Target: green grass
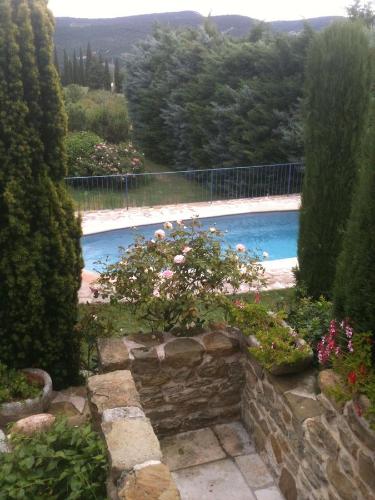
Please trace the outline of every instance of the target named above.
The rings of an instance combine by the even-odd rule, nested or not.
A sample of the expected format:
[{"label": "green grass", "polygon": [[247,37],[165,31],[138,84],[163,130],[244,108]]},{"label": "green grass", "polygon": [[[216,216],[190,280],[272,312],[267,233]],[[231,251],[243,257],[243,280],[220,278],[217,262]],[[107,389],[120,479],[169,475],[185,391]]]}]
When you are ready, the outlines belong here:
[{"label": "green grass", "polygon": [[[122,305],[116,306],[108,304],[93,305],[85,304],[81,304],[80,309],[82,314],[88,308],[99,308],[101,314],[111,319],[114,329],[114,336],[123,336],[136,333],[140,331],[146,332],[150,331],[148,324],[137,320],[126,305]],[[271,310],[279,310],[284,308],[286,303],[291,300],[293,293],[293,289],[280,289],[261,293],[261,303],[266,306]],[[225,320],[222,310],[211,310],[207,317],[207,321],[211,321],[218,322]],[[242,300],[252,302],[254,301],[254,293],[249,293],[238,296]]]},{"label": "green grass", "polygon": [[131,207],[153,206],[206,201],[211,200],[211,193],[207,188],[185,178],[181,174],[175,173],[170,168],[154,163],[150,161],[146,161],[145,172],[150,173],[168,172],[167,174],[142,177],[137,177],[135,181],[136,185],[129,188],[128,193],[128,200],[126,200],[125,193],[125,185],[115,189],[110,186],[92,189],[70,189],[71,194],[79,210],[83,211],[92,210],[111,209]]}]

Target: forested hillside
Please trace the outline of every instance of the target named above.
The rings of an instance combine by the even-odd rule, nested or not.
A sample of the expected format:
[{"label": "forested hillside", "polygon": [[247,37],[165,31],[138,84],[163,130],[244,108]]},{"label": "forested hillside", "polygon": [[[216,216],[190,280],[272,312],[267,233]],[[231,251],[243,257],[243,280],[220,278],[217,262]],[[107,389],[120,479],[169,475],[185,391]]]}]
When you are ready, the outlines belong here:
[{"label": "forested hillside", "polygon": [[[198,13],[186,11],[173,13],[152,14],[111,19],[90,19],[56,18],[56,25],[55,42],[60,57],[64,48],[69,53],[81,47],[85,47],[91,42],[93,51],[101,51],[104,57],[120,57],[131,50],[132,45],[152,34],[155,24],[167,25],[174,28],[183,27],[189,27],[196,28],[203,25],[206,18]],[[234,37],[242,37],[247,35],[252,26],[260,21],[244,16],[229,15],[225,16],[211,16],[211,20],[218,28],[220,32],[229,34]],[[267,23],[271,30],[282,32],[300,32],[303,28],[305,22],[309,23],[313,29],[320,30],[329,25],[336,17],[323,17],[319,18],[296,21],[278,21]]]}]

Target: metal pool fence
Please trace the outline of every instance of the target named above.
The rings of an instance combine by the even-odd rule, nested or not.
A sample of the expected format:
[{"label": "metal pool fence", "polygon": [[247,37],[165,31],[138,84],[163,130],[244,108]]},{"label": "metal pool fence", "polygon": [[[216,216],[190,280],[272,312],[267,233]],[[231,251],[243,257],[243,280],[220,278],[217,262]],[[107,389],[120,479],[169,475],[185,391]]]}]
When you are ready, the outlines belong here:
[{"label": "metal pool fence", "polygon": [[86,177],[69,177],[65,179],[67,186],[80,210],[84,211],[93,210],[151,206],[196,202],[206,202],[267,196],[295,194],[301,192],[304,168],[303,163],[280,164],[199,170],[173,171],[164,172]]}]

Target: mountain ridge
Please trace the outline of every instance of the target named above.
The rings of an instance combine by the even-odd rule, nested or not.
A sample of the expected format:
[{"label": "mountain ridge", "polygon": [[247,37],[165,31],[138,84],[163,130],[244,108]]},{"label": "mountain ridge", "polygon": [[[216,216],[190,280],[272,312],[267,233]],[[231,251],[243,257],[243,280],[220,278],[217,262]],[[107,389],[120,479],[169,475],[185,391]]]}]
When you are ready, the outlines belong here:
[{"label": "mountain ridge", "polygon": [[[55,42],[59,55],[65,49],[70,53],[75,49],[86,46],[89,41],[94,51],[101,51],[105,57],[125,57],[134,44],[151,34],[155,24],[167,25],[174,28],[185,27],[197,28],[203,24],[207,18],[194,11],[183,11],[179,12],[173,12],[137,15],[112,18],[99,18],[91,19],[87,18],[57,17],[56,22]],[[239,15],[210,16],[211,21],[215,23],[220,31],[234,37],[246,36],[250,30],[259,20],[250,17]],[[313,29],[321,30],[340,17],[336,16],[325,16],[305,20],[283,21],[274,21],[266,23],[274,31],[295,33],[301,31],[305,22],[308,22]]]}]

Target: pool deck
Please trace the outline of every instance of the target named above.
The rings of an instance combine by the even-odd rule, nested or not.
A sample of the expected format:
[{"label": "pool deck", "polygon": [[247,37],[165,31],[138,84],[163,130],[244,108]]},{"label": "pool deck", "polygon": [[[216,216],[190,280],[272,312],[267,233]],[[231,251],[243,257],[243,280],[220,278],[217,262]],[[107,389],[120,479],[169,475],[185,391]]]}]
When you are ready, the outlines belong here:
[{"label": "pool deck", "polygon": [[[109,210],[87,212],[81,213],[83,234],[87,235],[135,226],[163,223],[167,221],[184,220],[199,216],[201,218],[250,213],[285,211],[292,211],[300,209],[300,195],[290,195],[288,196],[280,196],[223,201],[217,201],[210,203],[198,203],[171,205],[165,206]],[[297,264],[296,258],[267,261],[263,263],[267,285],[264,289],[269,290],[287,288],[294,286],[294,278],[292,270]],[[97,273],[84,269],[82,275],[82,285],[78,295],[81,303],[91,302],[95,300],[90,289],[94,284],[98,276]],[[242,293],[248,291],[244,289]]]}]

